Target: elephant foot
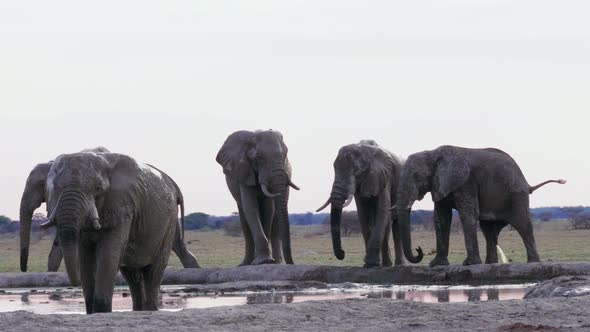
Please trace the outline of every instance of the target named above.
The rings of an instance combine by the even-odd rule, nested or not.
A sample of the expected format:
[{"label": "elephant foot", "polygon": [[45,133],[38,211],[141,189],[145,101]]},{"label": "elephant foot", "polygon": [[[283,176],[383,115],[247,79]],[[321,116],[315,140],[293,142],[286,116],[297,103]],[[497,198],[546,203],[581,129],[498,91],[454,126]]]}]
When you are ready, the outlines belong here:
[{"label": "elephant foot", "polygon": [[447,258],[435,257],[429,264],[430,267],[441,266],[450,265],[450,264]]},{"label": "elephant foot", "polygon": [[363,268],[377,268],[381,267],[381,264],[367,263],[366,262],[363,266]]},{"label": "elephant foot", "polygon": [[256,257],[252,262],[251,264],[253,265],[272,264],[276,264],[276,262],[272,257],[268,256],[259,256],[261,257]]},{"label": "elephant foot", "polygon": [[384,267],[392,267],[393,265],[393,264],[390,260],[389,262],[385,262],[381,265]]},{"label": "elephant foot", "polygon": [[498,257],[486,257],[485,263],[488,264],[493,264],[498,263]]},{"label": "elephant foot", "polygon": [[395,262],[395,266],[401,266],[405,265],[405,262],[402,260],[396,260]]},{"label": "elephant foot", "polygon": [[529,258],[527,259],[527,263],[538,263],[542,261],[537,257],[535,258]]},{"label": "elephant foot", "polygon": [[468,257],[463,261],[463,265],[467,266],[468,265],[475,265],[482,264],[482,260],[478,257]]}]

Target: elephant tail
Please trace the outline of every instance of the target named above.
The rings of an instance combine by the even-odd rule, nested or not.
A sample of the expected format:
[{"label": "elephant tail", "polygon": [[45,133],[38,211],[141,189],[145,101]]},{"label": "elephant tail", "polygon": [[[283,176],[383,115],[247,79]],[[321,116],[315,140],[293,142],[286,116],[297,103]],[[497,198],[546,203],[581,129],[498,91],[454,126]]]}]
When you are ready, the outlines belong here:
[{"label": "elephant tail", "polygon": [[565,184],[567,181],[563,179],[559,179],[557,180],[548,180],[534,186],[529,186],[529,194],[531,194],[536,190],[545,185],[549,183],[554,183]]},{"label": "elephant tail", "polygon": [[167,174],[161,170],[154,166],[150,164],[146,164],[150,167],[158,171],[172,183],[175,189],[177,200],[176,204],[180,206],[181,217],[180,215],[181,223],[181,239],[184,243],[185,224],[184,220],[185,214],[184,200],[183,195],[179,187],[175,181]]}]

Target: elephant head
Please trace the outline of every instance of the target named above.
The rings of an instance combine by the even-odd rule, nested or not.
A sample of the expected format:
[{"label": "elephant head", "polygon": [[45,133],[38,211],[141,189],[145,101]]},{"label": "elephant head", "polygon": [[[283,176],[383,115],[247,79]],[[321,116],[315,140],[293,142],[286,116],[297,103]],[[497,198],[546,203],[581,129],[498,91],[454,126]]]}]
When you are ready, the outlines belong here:
[{"label": "elephant head", "polygon": [[291,180],[291,168],[287,156],[288,150],[283,140],[282,134],[277,131],[269,130],[267,131],[238,131],[230,135],[226,140],[217,155],[216,160],[223,168],[224,174],[239,181],[241,186],[258,186],[267,197],[274,199],[276,212],[278,216],[279,232],[281,236],[282,248],[286,263],[293,264],[290,242],[290,232],[288,214],[288,201],[289,187],[300,190]]},{"label": "elephant head", "polygon": [[[26,185],[21,199],[20,208],[20,266],[22,273],[27,271],[30,240],[31,222],[33,213],[41,204],[47,201],[46,185],[47,181],[47,177],[51,167],[53,165],[53,161],[37,164],[30,173],[26,181]],[[110,151],[102,146],[94,148],[82,150],[82,152],[107,153]],[[52,223],[49,221],[40,226],[46,228],[51,227]]]},{"label": "elephant head", "polygon": [[[410,215],[413,203],[418,200],[422,200],[426,193],[431,192],[432,198],[435,203],[443,199],[466,182],[470,174],[470,167],[459,151],[449,146],[443,146],[434,150],[420,152],[409,156],[402,170],[396,198],[396,206],[399,219],[398,223],[403,245],[404,254],[409,261],[418,259],[411,254]],[[423,254],[419,252],[420,260]]]},{"label": "elephant head", "polygon": [[[48,173],[46,186],[49,220],[45,226],[57,225],[57,234],[62,249],[67,272],[71,283],[76,286],[80,283],[79,276],[78,248],[81,232],[93,232],[114,227],[114,223],[120,220],[114,216],[121,215],[133,215],[134,198],[140,196],[139,182],[136,178],[138,164],[131,158],[124,155],[112,153],[96,153],[90,150],[78,153],[61,155],[55,160]],[[106,201],[117,201],[117,209],[103,209]],[[100,221],[105,215],[109,217],[106,223]]]},{"label": "elephant head", "polygon": [[32,216],[34,212],[42,203],[46,202],[46,193],[45,191],[47,178],[52,162],[38,164],[30,173],[27,179],[25,188],[21,198],[20,209],[20,267],[22,272],[26,272],[27,268],[29,251],[31,226]]},{"label": "elephant head", "polygon": [[350,204],[356,192],[362,197],[373,197],[378,195],[386,186],[391,185],[389,182],[398,175],[391,173],[396,171],[393,158],[388,152],[381,148],[373,140],[364,140],[357,144],[352,144],[344,146],[340,149],[333,165],[334,166],[335,176],[330,196],[328,199],[316,212],[320,211],[331,204],[331,228],[333,248],[335,256],[340,260],[344,259],[345,253],[341,246],[340,221],[341,221],[342,209]]}]

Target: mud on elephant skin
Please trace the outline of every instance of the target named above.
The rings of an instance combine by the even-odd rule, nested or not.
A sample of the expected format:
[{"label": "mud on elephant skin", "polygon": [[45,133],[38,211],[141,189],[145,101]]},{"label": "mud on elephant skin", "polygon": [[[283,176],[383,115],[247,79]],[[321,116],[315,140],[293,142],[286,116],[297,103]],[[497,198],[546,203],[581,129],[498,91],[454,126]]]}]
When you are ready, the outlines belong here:
[{"label": "mud on elephant skin", "polygon": [[[300,189],[291,181],[292,171],[287,156],[288,149],[280,132],[271,130],[265,131],[238,131],[230,134],[217,154],[216,160],[221,166],[225,175],[228,188],[237,204],[242,228],[245,240],[245,254],[241,265],[253,265],[280,262],[284,259],[287,264],[294,264],[291,251],[288,209],[289,188]],[[272,256],[270,246],[272,244]]]},{"label": "mud on elephant skin", "polygon": [[[172,249],[175,234],[178,229],[178,201],[177,186],[167,175],[148,165],[140,163],[125,155],[100,151],[86,150],[79,153],[61,155],[50,165],[44,185],[49,217],[43,227],[57,226],[58,241],[62,247],[66,269],[70,281],[73,285],[82,284],[87,313],[112,311],[112,296],[116,276],[119,269],[128,283],[131,291],[134,310],[157,310],[160,283]],[[28,228],[21,232],[21,262],[26,269],[28,249]]]},{"label": "mud on elephant skin", "polygon": [[[365,244],[366,254],[364,259],[365,267],[393,266],[389,246],[389,233],[393,234],[395,254],[395,265],[403,265],[403,254],[397,225],[392,230],[392,225],[397,224],[397,219],[391,215],[390,207],[396,203],[396,192],[403,163],[401,158],[379,146],[374,140],[364,140],[359,143],[343,146],[339,151],[334,163],[335,176],[330,196],[324,205],[315,212],[320,211],[331,204],[331,225],[333,249],[336,257],[341,260],[346,256],[341,246],[340,221],[342,213],[342,209],[350,203],[354,197],[362,233]],[[411,262],[419,262],[422,257],[418,257]]]},{"label": "mud on elephant skin", "polygon": [[505,225],[511,224],[523,239],[527,253],[527,262],[536,262],[540,260],[537,250],[529,212],[529,195],[535,190],[548,183],[554,182],[563,184],[566,180],[549,180],[534,186],[529,185],[517,163],[506,153],[495,148],[473,149],[450,146],[442,146],[437,149],[415,153],[408,158],[402,170],[397,195],[397,212],[400,219],[399,224],[405,256],[411,257],[411,241],[409,223],[411,208],[414,202],[423,198],[426,193],[431,192],[434,203],[434,221],[436,233],[437,253],[435,258],[430,262],[430,266],[449,265],[448,258],[450,227],[453,209],[458,210],[463,228],[467,257],[463,265],[481,264],[476,231],[479,222],[486,241],[486,263],[498,263],[496,247],[499,233]]}]

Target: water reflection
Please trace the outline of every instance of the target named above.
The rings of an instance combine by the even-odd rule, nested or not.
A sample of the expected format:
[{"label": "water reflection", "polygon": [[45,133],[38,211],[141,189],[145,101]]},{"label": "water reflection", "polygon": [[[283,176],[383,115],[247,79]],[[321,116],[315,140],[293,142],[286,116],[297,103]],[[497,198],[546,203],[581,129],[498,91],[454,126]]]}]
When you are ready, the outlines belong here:
[{"label": "water reflection", "polygon": [[[243,293],[219,295],[197,295],[193,293],[184,293],[177,287],[174,293],[163,293],[160,302],[160,307],[165,310],[179,310],[187,308],[206,308],[222,306],[248,305],[259,304],[284,304],[308,301],[327,300],[335,300],[355,298],[386,299],[409,301],[438,303],[518,299],[522,299],[528,285],[513,285],[478,287],[462,286],[458,287],[408,286],[374,286],[360,285],[356,288],[340,288],[336,286],[327,290],[309,290],[301,292],[275,292]],[[56,292],[56,290],[42,290],[37,292],[11,293],[9,289],[6,294],[0,294],[0,312],[24,310],[42,314],[57,313],[84,313],[85,309],[82,295],[80,291]],[[126,290],[119,290],[113,296],[113,311],[129,311],[131,307],[131,298]]]}]

